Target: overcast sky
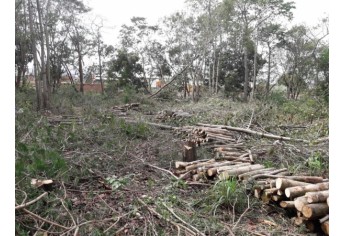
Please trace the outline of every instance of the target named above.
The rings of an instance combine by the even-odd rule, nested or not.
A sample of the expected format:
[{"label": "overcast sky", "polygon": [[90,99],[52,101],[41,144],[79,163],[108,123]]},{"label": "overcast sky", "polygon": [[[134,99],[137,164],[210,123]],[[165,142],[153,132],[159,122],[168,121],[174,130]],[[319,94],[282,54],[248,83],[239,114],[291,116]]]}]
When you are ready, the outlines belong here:
[{"label": "overcast sky", "polygon": [[[149,24],[154,24],[158,22],[158,19],[185,8],[184,0],[115,0],[111,1],[107,0],[85,0],[86,4],[93,8],[93,12],[94,16],[98,15],[107,20],[104,22],[105,28],[103,36],[106,43],[111,44],[115,44],[117,35],[116,35],[122,25],[130,23],[130,18],[134,16],[146,17]],[[315,25],[318,21],[320,19],[329,13],[329,1],[321,0],[295,0],[296,4],[296,8],[294,11],[294,17],[295,15],[294,23],[300,23],[304,22],[308,25]]]}]

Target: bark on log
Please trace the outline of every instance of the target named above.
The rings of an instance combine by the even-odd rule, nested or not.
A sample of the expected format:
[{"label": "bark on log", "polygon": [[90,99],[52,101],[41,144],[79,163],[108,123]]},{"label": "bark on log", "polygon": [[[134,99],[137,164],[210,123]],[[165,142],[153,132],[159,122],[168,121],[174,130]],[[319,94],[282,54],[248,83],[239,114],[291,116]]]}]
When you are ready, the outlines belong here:
[{"label": "bark on log", "polygon": [[328,214],[329,212],[329,208],[327,204],[325,203],[312,203],[314,204],[310,204],[303,206],[302,210],[303,216],[309,219],[314,219],[322,217]]},{"label": "bark on log", "polygon": [[303,207],[306,205],[308,205],[307,198],[308,197],[302,196],[300,197],[299,197],[294,200],[294,204],[296,209],[301,212]]},{"label": "bark on log", "polygon": [[206,171],[211,168],[219,167],[224,166],[228,166],[237,164],[236,162],[226,161],[221,161],[223,162],[219,162],[206,164],[204,166],[198,167],[198,170],[196,171]]},{"label": "bark on log", "polygon": [[329,197],[329,190],[324,190],[326,191],[314,192],[308,192],[304,195],[307,196],[307,199],[309,203],[317,203],[326,202],[328,197]]},{"label": "bark on log", "polygon": [[258,164],[254,165],[253,165],[241,167],[237,169],[225,171],[220,174],[219,177],[220,180],[226,180],[230,178],[230,176],[237,176],[241,174],[255,170],[263,169],[266,168],[262,165]]},{"label": "bark on log", "polygon": [[295,208],[295,206],[294,201],[282,201],[279,203],[282,208]]},{"label": "bark on log", "polygon": [[302,186],[309,185],[308,183],[292,180],[284,178],[277,178],[276,181],[276,187],[281,190],[284,190],[289,187]]},{"label": "bark on log", "polygon": [[205,174],[199,173],[192,176],[193,181],[195,181],[195,182],[201,179],[204,175]]},{"label": "bark on log", "polygon": [[329,235],[329,221],[325,221],[325,222],[321,224],[321,228],[324,233],[328,235]]},{"label": "bark on log", "polygon": [[188,141],[183,144],[183,160],[184,162],[188,162],[195,161],[197,159],[196,146],[195,142]]},{"label": "bark on log", "polygon": [[279,136],[277,135],[267,134],[260,132],[253,131],[248,129],[235,127],[218,125],[214,125],[199,123],[196,125],[202,126],[214,128],[218,128],[228,130],[246,133],[248,134],[255,135],[262,137],[279,140],[288,141],[302,142],[309,143],[309,141],[301,139],[295,139],[288,137]]},{"label": "bark on log", "polygon": [[180,168],[184,168],[190,165],[198,163],[205,162],[209,161],[211,159],[204,159],[202,160],[198,160],[191,162],[183,162],[179,161],[175,162],[175,167],[176,169]]},{"label": "bark on log", "polygon": [[213,176],[222,171],[228,170],[236,168],[238,168],[246,166],[250,166],[250,163],[241,163],[239,164],[227,166],[223,166],[219,167],[211,168],[207,170],[207,175],[209,176]]},{"label": "bark on log", "polygon": [[[288,173],[286,168],[281,168],[283,169],[280,169],[268,172],[269,173],[255,175],[249,178],[249,181],[252,181],[259,178],[273,178],[284,177],[284,175],[288,175],[290,173]],[[279,176],[275,174],[278,174],[279,172]]]},{"label": "bark on log", "polygon": [[319,220],[320,223],[324,223],[324,222],[329,220],[329,215],[326,215],[326,216],[320,219]]},{"label": "bark on log", "polygon": [[199,167],[203,166],[207,164],[214,163],[215,161],[215,159],[211,159],[205,162],[196,163],[191,165],[186,166],[185,168],[188,172],[190,170],[197,169]]},{"label": "bark on log", "polygon": [[329,207],[329,196],[327,199],[327,204]]},{"label": "bark on log", "polygon": [[300,186],[287,188],[285,190],[285,195],[290,198],[293,198],[304,195],[307,192],[313,192],[327,190],[329,189],[329,183],[319,183],[317,184],[312,184],[304,186]]},{"label": "bark on log", "polygon": [[267,173],[267,172],[272,170],[275,168],[264,168],[266,169],[252,171],[250,172],[245,173],[238,176],[238,179],[241,180],[245,180],[249,178],[249,177],[254,175],[259,174]]},{"label": "bark on log", "polygon": [[268,204],[270,200],[272,196],[272,195],[276,194],[276,193],[278,190],[278,188],[274,188],[270,189],[266,189],[264,190],[262,195],[261,198],[262,202],[266,204],[267,202]]}]

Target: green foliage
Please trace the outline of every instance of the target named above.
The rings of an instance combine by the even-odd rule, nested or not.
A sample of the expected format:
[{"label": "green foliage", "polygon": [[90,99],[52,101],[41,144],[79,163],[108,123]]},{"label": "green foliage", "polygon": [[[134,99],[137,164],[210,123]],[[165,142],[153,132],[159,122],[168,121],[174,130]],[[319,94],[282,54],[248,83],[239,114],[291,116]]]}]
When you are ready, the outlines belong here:
[{"label": "green foliage", "polygon": [[111,186],[112,190],[115,190],[123,186],[127,185],[130,181],[130,180],[133,175],[134,174],[132,174],[121,177],[118,177],[114,176],[108,177],[105,179],[107,183]]},{"label": "green foliage", "polygon": [[307,163],[307,164],[309,168],[312,173],[319,174],[327,168],[327,164],[326,164],[322,155],[320,152],[315,152],[308,158]]},{"label": "green foliage", "polygon": [[206,203],[210,203],[211,209],[214,214],[219,207],[230,207],[234,208],[237,212],[241,212],[246,208],[247,200],[247,196],[243,187],[234,179],[223,181],[218,181],[209,192],[204,202]]},{"label": "green foliage", "polygon": [[121,119],[120,119],[119,123],[120,131],[128,137],[131,138],[146,139],[150,134],[150,130],[148,126],[144,123],[139,122],[137,123],[127,123],[125,120]]},{"label": "green foliage", "polygon": [[51,150],[47,150],[36,145],[28,145],[20,142],[16,144],[16,160],[15,167],[16,177],[20,177],[24,174],[28,174],[31,176],[43,176],[47,178],[53,178],[67,169],[67,165],[65,161],[57,151]]}]

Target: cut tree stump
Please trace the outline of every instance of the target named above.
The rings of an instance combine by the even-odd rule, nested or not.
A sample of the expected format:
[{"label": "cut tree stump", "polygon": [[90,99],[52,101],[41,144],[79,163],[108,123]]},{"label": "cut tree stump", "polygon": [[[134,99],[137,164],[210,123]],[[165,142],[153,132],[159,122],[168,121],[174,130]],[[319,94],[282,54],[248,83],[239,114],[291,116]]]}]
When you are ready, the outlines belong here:
[{"label": "cut tree stump", "polygon": [[188,141],[183,144],[183,161],[186,162],[191,162],[196,160],[197,159],[196,146],[195,142],[189,141]]}]

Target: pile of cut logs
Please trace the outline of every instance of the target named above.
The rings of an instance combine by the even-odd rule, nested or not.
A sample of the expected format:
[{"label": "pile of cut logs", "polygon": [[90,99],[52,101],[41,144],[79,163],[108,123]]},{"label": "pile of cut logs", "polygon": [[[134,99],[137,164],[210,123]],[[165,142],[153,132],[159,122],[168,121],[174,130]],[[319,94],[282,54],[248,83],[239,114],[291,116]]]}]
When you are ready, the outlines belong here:
[{"label": "pile of cut logs", "polygon": [[255,197],[260,198],[265,202],[273,201],[278,203],[283,208],[296,210],[296,216],[291,219],[296,225],[300,225],[304,223],[309,230],[313,232],[321,225],[321,229],[327,234],[329,234],[329,199],[329,185],[328,180],[321,178],[323,177],[307,176],[281,176],[275,179],[269,178],[262,181],[258,181],[256,186],[254,186],[254,193]]}]

